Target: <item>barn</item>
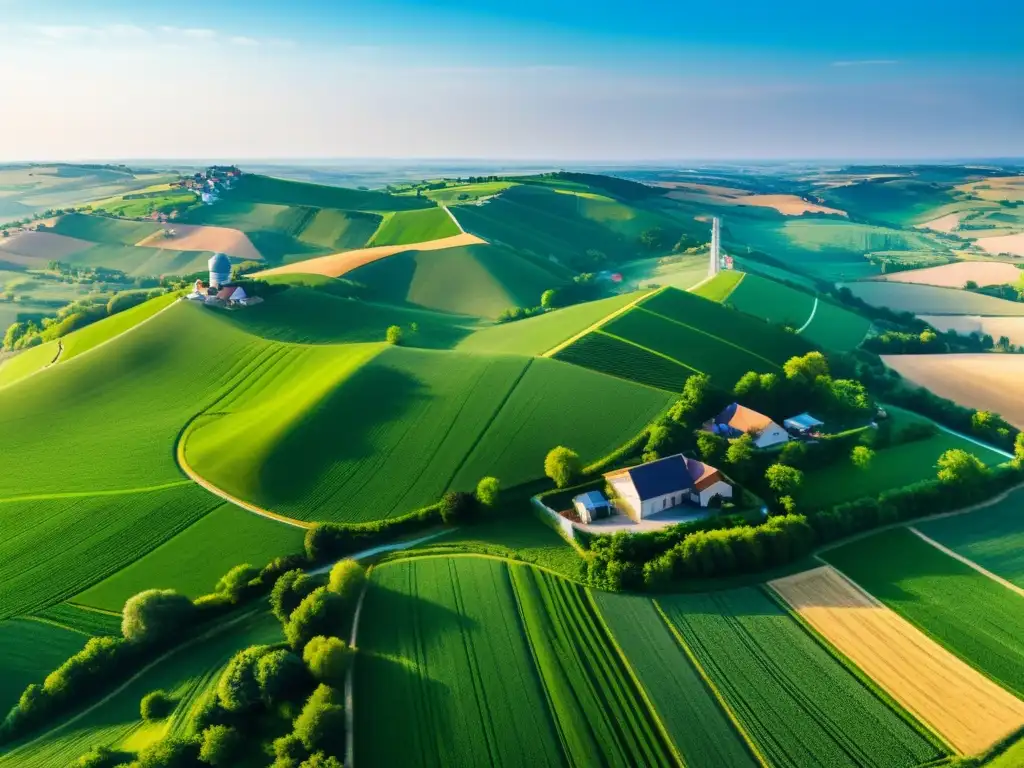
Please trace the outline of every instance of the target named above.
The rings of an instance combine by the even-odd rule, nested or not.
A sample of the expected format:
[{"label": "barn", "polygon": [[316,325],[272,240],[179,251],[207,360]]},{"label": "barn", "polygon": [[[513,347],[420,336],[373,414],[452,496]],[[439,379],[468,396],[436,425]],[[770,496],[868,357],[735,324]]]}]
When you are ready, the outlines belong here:
[{"label": "barn", "polygon": [[714,497],[732,498],[733,489],[717,469],[694,459],[690,459],[679,453],[655,461],[608,473],[603,475],[619,499],[617,508],[636,522],[655,514],[687,504],[707,507]]},{"label": "barn", "polygon": [[705,430],[728,438],[736,438],[746,434],[750,434],[756,447],[763,448],[787,442],[790,438],[786,430],[765,415],[737,403],[732,403],[705,426]]}]

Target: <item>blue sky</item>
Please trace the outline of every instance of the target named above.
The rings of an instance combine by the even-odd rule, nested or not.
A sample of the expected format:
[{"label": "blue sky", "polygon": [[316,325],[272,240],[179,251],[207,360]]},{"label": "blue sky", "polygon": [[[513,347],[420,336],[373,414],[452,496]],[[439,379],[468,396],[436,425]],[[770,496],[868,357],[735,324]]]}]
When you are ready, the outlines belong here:
[{"label": "blue sky", "polygon": [[593,160],[987,157],[1024,155],[1024,4],[1005,0],[950,3],[865,0],[857,4],[737,2],[723,3],[521,0],[515,2],[384,0],[198,1],[0,0],[0,88],[10,109],[0,122],[0,159],[171,157],[275,158],[386,157]]}]

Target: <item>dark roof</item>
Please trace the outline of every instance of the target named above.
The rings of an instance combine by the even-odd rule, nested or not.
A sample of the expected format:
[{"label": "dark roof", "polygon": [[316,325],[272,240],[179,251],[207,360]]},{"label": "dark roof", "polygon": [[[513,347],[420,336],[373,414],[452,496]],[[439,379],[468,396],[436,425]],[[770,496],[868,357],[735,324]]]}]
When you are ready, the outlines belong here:
[{"label": "dark roof", "polygon": [[686,459],[680,453],[626,470],[641,500],[654,498],[693,487],[694,482],[687,465]]}]

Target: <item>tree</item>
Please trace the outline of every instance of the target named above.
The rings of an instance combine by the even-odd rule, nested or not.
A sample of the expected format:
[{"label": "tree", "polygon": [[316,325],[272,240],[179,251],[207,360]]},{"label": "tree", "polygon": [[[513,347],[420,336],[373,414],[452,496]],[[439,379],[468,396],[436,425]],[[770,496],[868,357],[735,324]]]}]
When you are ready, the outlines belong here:
[{"label": "tree", "polygon": [[870,447],[859,445],[853,448],[851,452],[851,461],[855,467],[866,471],[870,466],[875,455],[875,453]]},{"label": "tree", "polygon": [[650,250],[654,250],[660,246],[664,238],[664,231],[659,227],[652,227],[642,232],[639,238],[641,245]]},{"label": "tree", "polygon": [[387,328],[386,335],[386,342],[393,345],[401,345],[403,340],[403,333],[401,327],[397,325],[392,325]]},{"label": "tree", "polygon": [[821,352],[813,351],[801,357],[797,356],[789,359],[784,365],[784,371],[788,380],[801,379],[807,383],[813,384],[819,376],[829,376],[829,370],[828,361]]},{"label": "tree", "polygon": [[1024,464],[1024,432],[1019,432],[1016,436],[1014,443],[1014,464],[1020,469]]},{"label": "tree", "polygon": [[228,712],[240,713],[250,709],[261,701],[261,691],[257,675],[257,665],[260,659],[270,651],[268,646],[259,645],[246,648],[236,653],[229,662],[218,682],[217,695],[221,706]]},{"label": "tree", "polygon": [[744,434],[731,442],[726,452],[726,459],[729,463],[738,467],[744,466],[750,462],[754,455],[755,451],[755,446],[753,438],[750,434]]},{"label": "tree", "polygon": [[226,768],[235,764],[244,743],[243,736],[236,728],[225,725],[214,725],[203,731],[199,756],[202,761],[216,768]]},{"label": "tree", "polygon": [[765,477],[769,486],[779,497],[792,495],[802,485],[803,475],[801,471],[783,464],[775,463],[766,470]]},{"label": "tree", "polygon": [[949,449],[939,457],[937,464],[938,471],[937,476],[941,482],[952,485],[968,485],[976,483],[983,479],[989,472],[983,462],[974,455],[962,449]]},{"label": "tree", "polygon": [[99,746],[92,749],[78,758],[76,762],[72,764],[72,768],[113,768],[122,764],[120,754],[105,746]]},{"label": "tree", "polygon": [[978,282],[971,280],[967,280],[964,285],[964,290],[976,290],[978,287]]},{"label": "tree", "polygon": [[697,447],[701,457],[705,462],[714,465],[720,462],[725,456],[726,451],[729,446],[728,440],[722,436],[702,431],[697,433]]},{"label": "tree", "polygon": [[304,690],[309,681],[309,674],[302,660],[296,654],[284,649],[278,649],[265,654],[258,659],[255,670],[255,677],[264,701],[271,704],[292,699]]},{"label": "tree", "polygon": [[143,719],[149,721],[162,719],[168,716],[174,708],[174,701],[169,694],[162,690],[155,690],[145,695],[140,702],[140,714]]},{"label": "tree", "polygon": [[124,638],[134,643],[157,641],[175,632],[186,630],[194,617],[196,610],[191,600],[173,590],[160,590],[154,589],[142,592],[134,596],[127,601],[123,610],[122,631]]},{"label": "tree", "polygon": [[131,764],[133,768],[192,768],[198,764],[199,750],[199,744],[194,740],[171,736],[159,741],[144,749],[139,753],[137,761]]},{"label": "tree", "polygon": [[215,592],[227,595],[233,603],[239,602],[244,595],[251,581],[260,575],[260,570],[251,564],[242,564],[231,569],[217,582]]},{"label": "tree", "polygon": [[800,468],[806,458],[808,450],[806,445],[800,441],[792,440],[785,444],[779,454],[778,463],[784,464],[796,468]]},{"label": "tree", "polygon": [[500,481],[494,477],[488,476],[482,478],[477,485],[475,495],[479,504],[487,508],[492,509],[498,506],[500,495]]},{"label": "tree", "polygon": [[331,569],[327,588],[332,592],[338,595],[350,605],[354,607],[366,581],[365,569],[356,561],[351,559],[346,559],[338,562]]},{"label": "tree", "polygon": [[286,572],[277,579],[271,592],[270,603],[274,614],[283,625],[304,598],[317,588],[316,580],[298,568]]},{"label": "tree", "polygon": [[345,720],[344,710],[336,692],[329,686],[321,684],[308,699],[300,714],[294,722],[294,732],[309,752],[323,751],[328,754],[341,754],[344,748]]},{"label": "tree", "polygon": [[471,522],[477,515],[477,499],[470,493],[458,491],[448,491],[442,498],[439,505],[442,521],[449,525]]},{"label": "tree", "polygon": [[299,768],[343,768],[343,763],[334,756],[327,755],[323,752],[316,752],[300,764]]},{"label": "tree", "polygon": [[342,639],[335,637],[317,636],[310,639],[303,652],[303,658],[309,671],[318,682],[324,683],[338,688],[342,687],[354,653]]},{"label": "tree", "polygon": [[549,289],[544,291],[541,297],[540,305],[543,309],[547,310],[555,308],[557,297],[557,291],[554,289]]},{"label": "tree", "polygon": [[294,768],[309,756],[309,752],[303,744],[301,740],[294,732],[273,740],[273,752],[276,759],[271,768]]},{"label": "tree", "polygon": [[568,487],[578,478],[582,471],[582,464],[577,453],[564,446],[557,446],[548,453],[545,459],[544,468],[546,476],[553,480],[558,488]]},{"label": "tree", "polygon": [[285,635],[291,647],[297,651],[302,649],[310,638],[319,635],[332,636],[341,631],[346,613],[346,603],[340,596],[328,591],[326,587],[320,587],[305,597],[292,614],[285,628]]}]

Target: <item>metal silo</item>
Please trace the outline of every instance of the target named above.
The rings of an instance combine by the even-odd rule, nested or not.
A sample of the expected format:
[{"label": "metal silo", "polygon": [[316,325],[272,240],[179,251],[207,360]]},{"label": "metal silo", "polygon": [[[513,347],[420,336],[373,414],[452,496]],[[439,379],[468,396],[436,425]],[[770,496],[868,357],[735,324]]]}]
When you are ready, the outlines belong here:
[{"label": "metal silo", "polygon": [[217,253],[208,261],[209,275],[209,279],[211,287],[217,288],[230,282],[231,274],[231,264],[229,259],[224,253]]}]

